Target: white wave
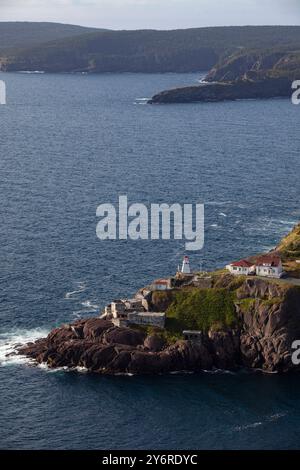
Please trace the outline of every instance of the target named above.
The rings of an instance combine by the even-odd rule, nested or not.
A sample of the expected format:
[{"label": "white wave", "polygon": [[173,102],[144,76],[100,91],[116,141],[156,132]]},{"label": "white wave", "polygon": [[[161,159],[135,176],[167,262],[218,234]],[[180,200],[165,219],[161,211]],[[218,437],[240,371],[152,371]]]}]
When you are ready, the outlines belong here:
[{"label": "white wave", "polygon": [[278,220],[279,223],[285,225],[293,225],[291,226],[295,225],[296,221],[294,220],[283,220],[282,219]]},{"label": "white wave", "polygon": [[48,336],[49,330],[38,328],[31,330],[17,330],[5,333],[0,333],[0,366],[29,363],[33,361],[28,358],[17,354],[17,348],[26,344]]},{"label": "white wave", "polygon": [[71,316],[76,319],[80,319],[82,316],[81,314],[86,312],[86,310],[77,310],[79,311],[74,311]]},{"label": "white wave", "polygon": [[146,105],[151,98],[136,98],[134,104],[141,105]]},{"label": "white wave", "polygon": [[252,423],[239,426],[237,426],[233,429],[236,431],[240,431],[238,432],[245,430],[253,428],[255,428],[262,425],[264,423],[260,421],[258,422]]},{"label": "white wave", "polygon": [[88,371],[89,370],[85,367],[81,366],[77,366],[75,369],[77,372],[82,373],[87,373]]},{"label": "white wave", "polygon": [[231,375],[236,375],[236,373],[232,371],[224,369],[219,369],[215,368],[211,370],[207,370],[203,369],[202,372],[209,374],[215,375],[218,374],[222,375],[226,374]]},{"label": "white wave", "polygon": [[210,227],[217,228],[218,226],[218,224],[211,224]]},{"label": "white wave", "polygon": [[44,74],[45,72],[46,71],[41,71],[38,70],[34,71],[20,71],[17,73],[28,74]]},{"label": "white wave", "polygon": [[222,212],[220,212],[219,215],[223,217],[227,217],[227,214],[226,214]]},{"label": "white wave", "polygon": [[76,285],[76,290],[68,292],[65,295],[65,299],[69,299],[73,296],[79,293],[81,293],[85,291],[86,287],[86,283],[84,282],[78,282]]},{"label": "white wave", "polygon": [[285,412],[279,412],[281,413],[276,413],[271,415],[267,417],[267,421],[272,421],[270,422],[276,421],[284,417],[289,413]]},{"label": "white wave", "polygon": [[195,373],[192,371],[180,370],[178,371],[173,371],[169,372],[169,375],[192,375]]},{"label": "white wave", "polygon": [[271,415],[266,417],[261,421],[256,422],[243,425],[237,426],[233,429],[236,431],[242,431],[260,426],[269,422],[272,422],[277,421],[287,415],[287,412],[281,412],[279,413],[275,413]]},{"label": "white wave", "polygon": [[214,206],[222,206],[232,204],[234,203],[231,201],[209,201],[204,203],[206,204],[204,205],[209,206],[207,205]]},{"label": "white wave", "polygon": [[82,302],[81,305],[90,311],[96,311],[100,309],[99,305],[95,304],[94,304],[89,300]]},{"label": "white wave", "polygon": [[115,373],[114,376],[119,376],[123,377],[121,376],[129,377],[133,377],[136,375],[132,373]]}]

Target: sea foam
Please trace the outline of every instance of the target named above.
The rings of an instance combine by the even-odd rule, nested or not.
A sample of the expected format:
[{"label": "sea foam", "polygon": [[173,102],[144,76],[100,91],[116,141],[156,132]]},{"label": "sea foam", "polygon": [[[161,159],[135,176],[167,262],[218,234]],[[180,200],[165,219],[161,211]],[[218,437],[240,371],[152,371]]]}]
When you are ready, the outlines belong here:
[{"label": "sea foam", "polygon": [[50,331],[42,328],[37,328],[30,330],[15,330],[8,332],[4,333],[0,333],[0,366],[4,366],[8,365],[29,363],[32,362],[29,358],[17,354],[18,348],[30,342],[33,342],[48,335],[49,332]]}]

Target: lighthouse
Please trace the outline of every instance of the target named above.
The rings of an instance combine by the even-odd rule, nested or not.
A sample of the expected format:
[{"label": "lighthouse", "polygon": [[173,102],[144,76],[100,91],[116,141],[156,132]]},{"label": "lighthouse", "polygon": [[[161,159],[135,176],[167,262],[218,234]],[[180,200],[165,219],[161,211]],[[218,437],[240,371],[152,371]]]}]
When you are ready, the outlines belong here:
[{"label": "lighthouse", "polygon": [[183,262],[182,264],[181,273],[187,274],[191,274],[190,266],[189,262],[189,258],[188,256],[184,256]]}]

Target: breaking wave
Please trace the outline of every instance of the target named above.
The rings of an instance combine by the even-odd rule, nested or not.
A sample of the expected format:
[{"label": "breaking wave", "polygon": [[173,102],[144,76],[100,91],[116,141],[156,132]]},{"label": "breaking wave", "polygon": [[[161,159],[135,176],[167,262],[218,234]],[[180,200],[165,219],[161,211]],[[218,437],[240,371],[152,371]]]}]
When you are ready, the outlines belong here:
[{"label": "breaking wave", "polygon": [[80,282],[76,283],[76,289],[72,291],[66,293],[65,295],[65,299],[69,299],[73,296],[80,293],[84,292],[86,288],[86,283],[84,282]]},{"label": "breaking wave", "polygon": [[287,412],[278,412],[280,413],[275,413],[271,415],[265,417],[260,421],[259,421],[252,423],[241,425],[235,426],[234,430],[239,432],[258,427],[268,423],[277,421],[287,415]]},{"label": "breaking wave", "polygon": [[87,300],[81,303],[81,305],[88,311],[98,311],[100,309],[99,305],[96,304],[91,302],[90,300]]},{"label": "breaking wave", "polygon": [[48,335],[49,332],[50,331],[42,328],[38,328],[31,330],[17,330],[10,332],[0,334],[0,366],[29,363],[32,362],[29,358],[17,354],[17,348],[18,348],[30,342],[33,342],[44,337]]}]

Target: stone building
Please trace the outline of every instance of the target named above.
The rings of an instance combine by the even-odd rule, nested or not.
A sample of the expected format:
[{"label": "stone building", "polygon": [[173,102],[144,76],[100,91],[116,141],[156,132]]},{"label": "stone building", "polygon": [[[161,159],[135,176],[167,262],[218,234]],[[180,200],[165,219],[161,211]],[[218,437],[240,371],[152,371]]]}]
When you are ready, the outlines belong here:
[{"label": "stone building", "polygon": [[183,332],[183,336],[185,340],[197,342],[201,341],[202,337],[203,337],[203,333],[202,331],[194,330],[184,330]]}]

